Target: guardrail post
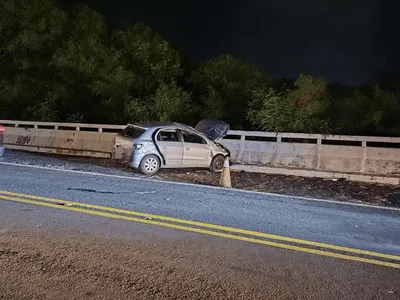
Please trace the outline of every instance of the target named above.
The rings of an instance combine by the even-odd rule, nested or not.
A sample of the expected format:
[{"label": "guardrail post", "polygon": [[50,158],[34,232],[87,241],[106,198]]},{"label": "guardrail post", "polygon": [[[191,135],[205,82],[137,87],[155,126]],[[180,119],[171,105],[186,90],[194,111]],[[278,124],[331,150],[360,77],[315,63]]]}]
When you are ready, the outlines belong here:
[{"label": "guardrail post", "polygon": [[360,172],[363,173],[364,173],[366,169],[367,153],[367,143],[366,141],[362,141],[362,155],[361,164],[361,168]]},{"label": "guardrail post", "polygon": [[275,145],[275,149],[273,153],[272,154],[271,158],[269,162],[270,165],[275,165],[280,158],[279,159],[279,154],[282,149],[282,133],[276,132],[275,134],[276,140]]},{"label": "guardrail post", "polygon": [[322,139],[317,139],[317,164],[316,169],[320,169],[321,161],[322,143]]},{"label": "guardrail post", "polygon": [[240,142],[238,154],[236,159],[239,161],[242,161],[242,158],[244,154],[245,140],[246,135],[245,137],[245,135],[241,135],[240,138]]}]

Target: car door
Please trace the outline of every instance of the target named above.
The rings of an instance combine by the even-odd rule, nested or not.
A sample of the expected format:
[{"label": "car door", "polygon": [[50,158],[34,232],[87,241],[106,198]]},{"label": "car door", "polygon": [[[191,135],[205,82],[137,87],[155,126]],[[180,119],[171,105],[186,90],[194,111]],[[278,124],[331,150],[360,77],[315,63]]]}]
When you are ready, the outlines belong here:
[{"label": "car door", "polygon": [[161,129],[157,134],[156,139],[159,149],[165,159],[165,167],[181,167],[183,158],[183,144],[180,137],[178,133],[175,129]]},{"label": "car door", "polygon": [[211,151],[210,147],[205,139],[199,135],[187,131],[181,130],[183,141],[184,150],[183,157],[183,167],[209,167],[211,160]]}]

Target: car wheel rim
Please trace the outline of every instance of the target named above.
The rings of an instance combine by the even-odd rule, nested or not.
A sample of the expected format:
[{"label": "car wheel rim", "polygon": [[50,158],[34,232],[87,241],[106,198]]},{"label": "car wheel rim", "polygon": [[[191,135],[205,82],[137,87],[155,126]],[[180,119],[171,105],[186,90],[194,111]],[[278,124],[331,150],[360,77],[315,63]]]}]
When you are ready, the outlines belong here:
[{"label": "car wheel rim", "polygon": [[157,160],[154,158],[150,158],[146,159],[144,166],[146,171],[148,172],[152,172],[156,170],[157,168],[157,164],[158,166]]},{"label": "car wheel rim", "polygon": [[222,169],[223,165],[223,161],[219,159],[217,159],[215,163],[216,169],[218,170]]}]

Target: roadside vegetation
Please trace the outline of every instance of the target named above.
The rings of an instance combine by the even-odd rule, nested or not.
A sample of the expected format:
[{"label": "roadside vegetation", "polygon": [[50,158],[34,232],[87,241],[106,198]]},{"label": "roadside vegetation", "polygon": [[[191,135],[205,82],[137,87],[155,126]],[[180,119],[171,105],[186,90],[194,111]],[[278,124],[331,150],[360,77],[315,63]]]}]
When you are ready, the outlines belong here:
[{"label": "roadside vegetation", "polygon": [[358,87],[345,86],[300,73],[296,79],[274,78],[241,60],[228,54],[206,61],[194,63],[183,57],[173,45],[145,24],[138,23],[124,29],[111,30],[100,13],[85,6],[79,6],[69,10],[64,10],[56,6],[52,0],[2,0],[0,6],[0,119],[124,124],[133,121],[178,121],[193,125],[203,118],[217,118],[228,122],[233,129],[318,133],[357,134],[400,136],[400,75],[395,72],[384,72],[380,83]]}]

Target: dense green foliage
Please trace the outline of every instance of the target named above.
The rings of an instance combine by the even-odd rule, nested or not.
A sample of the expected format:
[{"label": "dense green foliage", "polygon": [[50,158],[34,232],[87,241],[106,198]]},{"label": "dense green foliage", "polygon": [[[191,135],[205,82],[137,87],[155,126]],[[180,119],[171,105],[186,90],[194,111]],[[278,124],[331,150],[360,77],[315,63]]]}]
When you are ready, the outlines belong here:
[{"label": "dense green foliage", "polygon": [[138,23],[124,30],[110,31],[101,14],[84,6],[65,11],[57,7],[52,0],[2,0],[0,6],[0,118],[5,119],[105,123],[120,123],[150,121],[178,121],[194,125],[202,118],[217,118],[225,120],[235,129],[253,129],[271,131],[312,132],[355,134],[400,135],[400,109],[399,93],[400,80],[386,79],[379,85],[354,88],[329,83],[322,79],[302,74],[293,82],[272,78],[237,58],[226,55],[189,67],[174,47],[148,26]]}]

